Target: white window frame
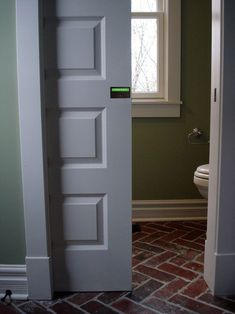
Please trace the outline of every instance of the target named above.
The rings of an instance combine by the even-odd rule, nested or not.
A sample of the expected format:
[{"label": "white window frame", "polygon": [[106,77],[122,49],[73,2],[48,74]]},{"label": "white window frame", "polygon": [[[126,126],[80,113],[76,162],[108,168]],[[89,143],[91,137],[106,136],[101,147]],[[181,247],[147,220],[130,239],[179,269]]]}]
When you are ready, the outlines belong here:
[{"label": "white window frame", "polygon": [[[132,20],[135,19],[155,19],[157,23],[157,49],[158,47],[157,55],[159,56],[158,60],[163,60],[164,58],[164,49],[163,45],[164,41],[164,35],[163,37],[164,32],[163,17],[163,12],[135,12],[133,13],[132,14]],[[153,99],[162,98],[164,94],[163,87],[164,89],[164,65],[160,62],[157,66],[156,71],[158,72],[157,75],[158,80],[157,84],[159,88],[159,91],[154,93],[155,92],[132,93],[132,99]]]},{"label": "white window frame", "polygon": [[[151,92],[147,98],[145,93],[141,95],[133,94],[132,101],[132,117],[180,117],[180,108],[181,102],[180,98],[181,56],[181,0],[164,0],[163,26],[164,30],[164,35],[162,51],[159,55],[162,61],[162,70],[160,69],[160,81],[162,77],[163,86],[162,90],[162,94],[157,97],[152,97]],[[139,17],[145,15],[142,13],[132,13],[133,18]],[[159,13],[153,13],[155,16]]]}]

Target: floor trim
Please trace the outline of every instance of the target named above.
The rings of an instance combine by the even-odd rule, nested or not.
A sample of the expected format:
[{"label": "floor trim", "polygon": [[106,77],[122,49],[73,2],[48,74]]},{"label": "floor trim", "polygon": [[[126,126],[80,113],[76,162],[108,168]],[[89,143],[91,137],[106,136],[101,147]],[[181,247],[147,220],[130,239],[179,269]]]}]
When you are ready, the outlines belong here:
[{"label": "floor trim", "polygon": [[216,275],[214,293],[215,295],[226,296],[231,295],[229,296],[234,295],[235,289],[235,267],[234,269],[235,261],[235,253],[215,253],[216,265]]},{"label": "floor trim", "polygon": [[143,221],[160,221],[169,220],[173,221],[180,220],[207,220],[207,200],[203,199],[181,199],[179,200],[134,200],[132,203],[132,219],[134,222]]},{"label": "floor trim", "polygon": [[12,299],[15,300],[24,300],[28,299],[28,285],[26,273],[26,265],[6,265],[0,264],[0,298],[1,298],[5,295],[5,291],[8,289],[12,291]]}]

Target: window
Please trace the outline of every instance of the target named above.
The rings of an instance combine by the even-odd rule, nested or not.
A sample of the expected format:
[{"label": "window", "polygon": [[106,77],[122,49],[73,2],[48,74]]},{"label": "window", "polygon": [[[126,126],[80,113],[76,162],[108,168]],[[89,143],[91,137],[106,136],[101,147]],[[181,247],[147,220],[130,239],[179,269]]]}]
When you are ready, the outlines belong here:
[{"label": "window", "polygon": [[133,117],[176,117],[180,115],[180,20],[180,0],[132,0],[132,6],[132,91]]},{"label": "window", "polygon": [[132,90],[134,98],[159,98],[163,96],[163,64],[159,62],[162,58],[163,50],[163,22],[162,1],[158,0],[132,0],[132,68]]}]

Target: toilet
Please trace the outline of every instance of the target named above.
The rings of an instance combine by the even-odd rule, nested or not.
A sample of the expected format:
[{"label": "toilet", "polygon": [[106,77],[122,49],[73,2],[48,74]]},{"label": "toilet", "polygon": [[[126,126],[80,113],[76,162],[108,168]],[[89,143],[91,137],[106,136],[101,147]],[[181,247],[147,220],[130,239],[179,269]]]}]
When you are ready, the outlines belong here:
[{"label": "toilet", "polygon": [[208,191],[209,173],[209,164],[205,164],[198,167],[194,173],[194,184],[197,186],[198,190],[203,197],[207,199],[208,199]]}]

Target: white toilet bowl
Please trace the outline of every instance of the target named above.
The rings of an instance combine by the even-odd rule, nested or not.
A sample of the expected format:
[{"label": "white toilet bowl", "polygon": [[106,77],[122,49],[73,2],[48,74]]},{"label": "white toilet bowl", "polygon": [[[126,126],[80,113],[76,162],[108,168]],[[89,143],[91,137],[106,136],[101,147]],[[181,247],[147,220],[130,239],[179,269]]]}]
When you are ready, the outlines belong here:
[{"label": "white toilet bowl", "polygon": [[194,173],[194,184],[197,186],[198,190],[203,197],[207,199],[208,199],[208,191],[209,173],[209,164],[205,164],[198,167]]}]

